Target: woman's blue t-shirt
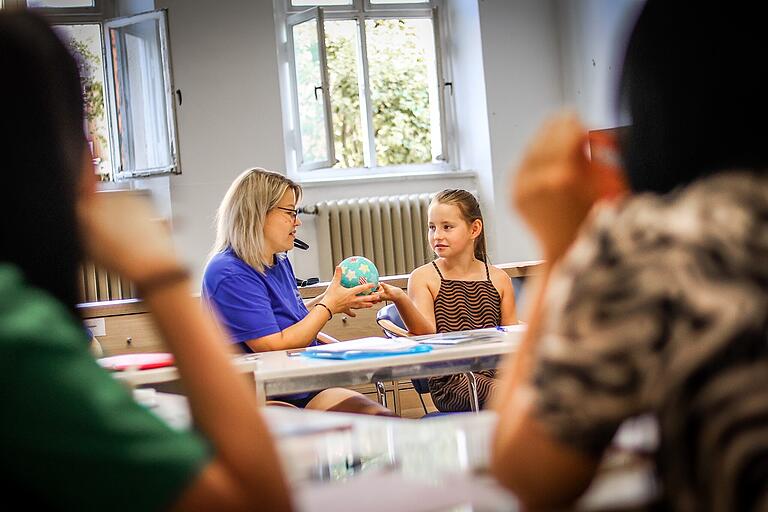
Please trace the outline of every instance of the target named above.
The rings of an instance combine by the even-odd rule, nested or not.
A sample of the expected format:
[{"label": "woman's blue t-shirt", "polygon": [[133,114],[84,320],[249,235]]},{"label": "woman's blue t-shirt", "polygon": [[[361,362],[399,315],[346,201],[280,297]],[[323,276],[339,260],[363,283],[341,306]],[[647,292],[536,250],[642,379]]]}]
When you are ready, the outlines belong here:
[{"label": "woman's blue t-shirt", "polygon": [[276,256],[275,264],[265,268],[264,272],[259,272],[239,258],[231,248],[214,256],[209,262],[205,270],[202,286],[202,296],[214,308],[220,320],[228,330],[233,342],[238,344],[244,352],[254,352],[244,342],[277,333],[302,320],[308,313],[298,291],[293,270],[289,260],[283,255]]}]

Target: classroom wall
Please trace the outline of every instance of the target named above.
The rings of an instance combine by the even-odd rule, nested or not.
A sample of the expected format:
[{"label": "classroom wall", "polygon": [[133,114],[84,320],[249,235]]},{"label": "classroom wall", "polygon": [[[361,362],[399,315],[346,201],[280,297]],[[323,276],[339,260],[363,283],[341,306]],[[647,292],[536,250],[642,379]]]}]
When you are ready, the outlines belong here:
[{"label": "classroom wall", "polygon": [[527,229],[510,206],[509,181],[528,141],[543,118],[563,105],[563,97],[561,83],[558,20],[554,2],[538,0],[485,0],[479,2],[479,18],[482,41],[482,56],[485,74],[486,94],[486,108],[489,130],[490,154],[490,167],[484,170],[485,179],[493,182],[494,200],[487,213],[495,222],[493,234],[497,247],[493,260],[501,262],[538,259],[539,252]]},{"label": "classroom wall", "polygon": [[214,238],[213,221],[216,207],[232,180],[245,168],[256,166],[277,170],[284,169],[282,145],[282,121],[279,98],[272,4],[267,0],[253,1],[244,0],[213,3],[205,0],[156,0],[157,8],[168,8],[172,61],[175,84],[182,92],[183,103],[177,108],[177,118],[182,174],[169,177],[175,239],[181,253],[199,277]]},{"label": "classroom wall", "polygon": [[582,0],[575,2],[568,0],[559,0],[557,4],[562,45],[563,90],[566,104],[573,106],[579,113],[584,123],[591,129],[616,127],[629,121],[620,117],[617,106],[617,92],[622,60],[629,31],[645,0]]},{"label": "classroom wall", "polygon": [[[631,0],[601,1],[570,2],[566,0],[446,0],[444,13],[451,28],[449,49],[454,86],[461,170],[476,173],[434,178],[340,182],[307,186],[304,205],[327,199],[433,191],[448,187],[478,189],[485,212],[492,258],[499,262],[538,258],[537,248],[524,226],[508,207],[508,179],[510,167],[518,161],[528,140],[543,117],[570,101],[595,120],[605,117],[603,48],[614,44],[612,27],[628,4],[638,4]],[[228,0],[213,4],[205,0],[156,0],[155,7],[168,9],[174,79],[184,98],[177,115],[182,174],[149,180],[157,191],[166,193],[178,249],[199,278],[214,236],[213,221],[216,207],[231,181],[243,170],[254,165],[285,172],[285,157],[272,0]],[[304,277],[321,275],[317,255],[310,251],[293,255],[297,273]],[[306,216],[299,236],[315,247],[314,220]],[[587,67],[589,54],[597,54],[599,66]],[[152,0],[131,0],[143,5]]]}]

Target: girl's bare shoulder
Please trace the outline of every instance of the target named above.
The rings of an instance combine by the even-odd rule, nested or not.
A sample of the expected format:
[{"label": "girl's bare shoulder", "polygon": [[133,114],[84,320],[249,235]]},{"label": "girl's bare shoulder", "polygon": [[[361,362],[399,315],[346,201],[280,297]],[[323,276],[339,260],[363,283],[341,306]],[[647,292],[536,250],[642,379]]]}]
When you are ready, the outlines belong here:
[{"label": "girl's bare shoulder", "polygon": [[411,272],[409,279],[409,283],[417,284],[422,283],[420,284],[439,282],[439,277],[432,263],[430,262],[417,268]]},{"label": "girl's bare shoulder", "polygon": [[511,280],[508,274],[503,270],[493,265],[489,265],[489,271],[492,282],[498,287],[499,286],[509,284],[511,285]]}]

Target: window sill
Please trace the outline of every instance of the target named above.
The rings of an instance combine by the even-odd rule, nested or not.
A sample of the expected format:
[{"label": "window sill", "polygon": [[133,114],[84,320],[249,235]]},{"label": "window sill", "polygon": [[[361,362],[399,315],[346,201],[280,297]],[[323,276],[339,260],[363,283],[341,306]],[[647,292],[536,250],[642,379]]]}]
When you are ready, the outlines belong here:
[{"label": "window sill", "polygon": [[338,170],[338,169],[303,172],[299,174],[294,174],[290,177],[298,182],[303,188],[318,188],[331,185],[363,183],[375,183],[397,181],[407,181],[429,179],[462,178],[471,178],[478,174],[474,171],[440,169],[430,168],[415,170],[386,170],[382,169],[370,170],[368,174],[350,174],[354,170]]}]

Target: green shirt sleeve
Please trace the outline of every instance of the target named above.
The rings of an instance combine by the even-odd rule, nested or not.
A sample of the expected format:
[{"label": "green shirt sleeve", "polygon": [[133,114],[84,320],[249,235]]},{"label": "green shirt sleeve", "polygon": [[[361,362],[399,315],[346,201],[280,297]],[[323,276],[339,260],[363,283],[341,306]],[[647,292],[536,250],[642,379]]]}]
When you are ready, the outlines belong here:
[{"label": "green shirt sleeve", "polygon": [[134,402],[127,389],[99,367],[88,351],[84,330],[68,311],[46,293],[24,285],[15,269],[0,266],[0,383],[3,419],[0,425],[0,449],[13,487],[21,489],[64,509],[155,510],[168,508],[200,472],[210,457],[206,442],[194,433],[174,431],[148,410]]}]

